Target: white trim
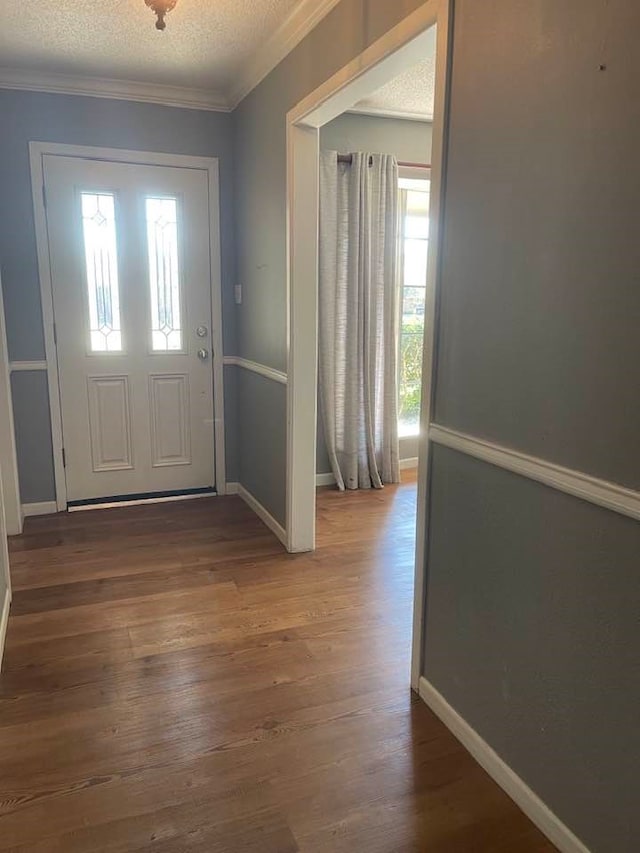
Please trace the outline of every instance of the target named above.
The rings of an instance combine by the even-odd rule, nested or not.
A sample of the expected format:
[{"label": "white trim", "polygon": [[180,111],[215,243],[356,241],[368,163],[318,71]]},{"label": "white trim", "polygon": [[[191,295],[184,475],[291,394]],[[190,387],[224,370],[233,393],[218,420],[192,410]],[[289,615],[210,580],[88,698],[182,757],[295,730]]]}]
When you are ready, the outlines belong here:
[{"label": "white trim", "polygon": [[274,368],[237,356],[225,356],[223,361],[225,366],[236,366],[255,373],[279,383],[286,385],[288,381],[287,374]]},{"label": "white trim", "polygon": [[159,104],[165,106],[222,112],[229,112],[231,108],[224,94],[215,91],[153,83],[145,83],[133,81],[23,70],[3,67],[0,71],[0,89],[8,89],[70,95],[75,95]]},{"label": "white trim", "polygon": [[424,59],[425,50],[432,50],[433,34],[429,32],[431,28],[448,9],[448,0],[427,0],[425,2],[297,104],[287,113],[287,122],[291,125],[302,124],[311,127],[320,127],[347,111],[371,92],[373,88],[379,88],[396,76]]},{"label": "white trim", "polygon": [[345,112],[356,115],[363,115],[376,118],[388,118],[408,121],[428,123],[429,124],[433,123],[434,116],[423,113],[398,110],[387,108],[363,107],[355,106]]},{"label": "white trim", "polygon": [[250,508],[276,536],[286,548],[287,542],[287,536],[285,530],[252,493],[247,490],[241,483],[237,483],[237,493]]},{"label": "white trim", "polygon": [[592,476],[563,466],[444,427],[432,424],[429,431],[430,442],[452,449],[527,478],[540,482],[555,489],[634,519],[640,520],[640,492]]},{"label": "white trim", "polygon": [[335,485],[335,476],[331,471],[326,473],[322,473],[316,474],[315,483],[317,487],[327,486],[331,485]]},{"label": "white trim", "polygon": [[9,367],[10,372],[37,371],[46,371],[48,367],[46,360],[35,360],[33,361],[16,361],[10,362]]},{"label": "white trim", "polygon": [[[335,485],[335,475],[331,472],[326,472],[324,473],[317,473],[315,479],[316,487],[319,487],[331,485]],[[399,466],[400,470],[416,469],[418,466],[418,457],[412,457],[414,458],[401,459],[399,462]]]},{"label": "white trim", "polygon": [[300,0],[277,29],[239,72],[234,88],[229,92],[228,101],[232,110],[285,58],[341,0]]},{"label": "white trim", "polygon": [[443,230],[440,225],[444,220],[447,136],[452,54],[451,0],[440,0],[437,16],[434,117],[432,137],[430,180],[430,236],[428,250],[427,283],[425,298],[425,316],[433,319],[425,325],[423,348],[421,403],[418,449],[416,542],[411,667],[411,686],[416,691],[423,671],[423,657],[426,590],[428,526],[429,519],[428,502],[431,478],[429,432],[437,366],[436,330],[438,323],[438,292],[441,269]]},{"label": "white trim", "polygon": [[419,457],[409,457],[411,458],[400,459],[399,464],[400,470],[415,469],[418,467],[419,461]]},{"label": "white trim", "polygon": [[0,492],[3,496],[6,535],[16,535],[22,532],[23,522],[21,506],[15,436],[12,395],[4,310],[2,286],[0,281],[0,469],[1,475]]},{"label": "white trim", "polygon": [[222,308],[219,171],[218,158],[212,158],[43,142],[29,142],[32,189],[41,295],[52,431],[57,509],[63,512],[67,506],[66,483],[62,454],[63,441],[56,345],[54,338],[54,320],[53,299],[46,214],[42,190],[44,182],[43,156],[50,155],[114,162],[196,169],[206,171],[208,179],[210,226],[211,316],[211,342],[213,357],[214,432],[216,490],[222,496],[226,491],[226,469],[225,454]]},{"label": "white trim", "polygon": [[24,518],[29,517],[54,514],[59,511],[56,501],[46,501],[44,502],[35,502],[22,504],[22,512]]},{"label": "white trim", "polygon": [[10,588],[6,588],[4,594],[1,613],[0,611],[0,671],[2,667],[3,656],[9,617],[11,600],[11,593]]},{"label": "white trim", "polygon": [[239,482],[227,482],[227,486],[226,493],[227,496],[238,495],[239,491]]},{"label": "white trim", "polygon": [[529,818],[562,853],[589,853],[588,849],[573,833],[526,784],[452,706],[446,700],[428,680],[421,676],[419,684],[419,695],[428,706],[491,777],[509,796]]}]

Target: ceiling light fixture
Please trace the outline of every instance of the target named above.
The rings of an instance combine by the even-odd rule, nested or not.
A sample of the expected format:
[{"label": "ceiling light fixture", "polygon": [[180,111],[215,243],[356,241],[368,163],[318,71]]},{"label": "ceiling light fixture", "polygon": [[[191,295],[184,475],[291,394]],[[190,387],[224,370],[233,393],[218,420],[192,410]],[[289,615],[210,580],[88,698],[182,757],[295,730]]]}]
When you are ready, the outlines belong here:
[{"label": "ceiling light fixture", "polygon": [[151,8],[158,18],[155,25],[158,30],[164,30],[166,27],[165,18],[166,14],[172,10],[176,6],[177,0],[145,0],[146,5]]}]

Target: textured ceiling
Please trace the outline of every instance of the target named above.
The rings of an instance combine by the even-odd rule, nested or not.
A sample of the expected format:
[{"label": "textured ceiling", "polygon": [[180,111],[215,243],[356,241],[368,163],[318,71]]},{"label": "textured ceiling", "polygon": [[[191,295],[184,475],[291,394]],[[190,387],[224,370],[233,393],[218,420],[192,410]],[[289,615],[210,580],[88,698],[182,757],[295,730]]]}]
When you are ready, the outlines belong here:
[{"label": "textured ceiling", "polygon": [[178,0],[177,7],[166,16],[167,28],[163,33],[155,30],[155,16],[142,0],[0,0],[0,67],[173,85],[202,89],[229,90],[239,71],[297,4],[300,0]]},{"label": "textured ceiling", "polygon": [[433,118],[435,74],[435,53],[417,65],[405,72],[394,78],[387,84],[356,104],[351,110],[362,112],[371,112],[392,115],[396,114],[420,118],[429,119]]}]

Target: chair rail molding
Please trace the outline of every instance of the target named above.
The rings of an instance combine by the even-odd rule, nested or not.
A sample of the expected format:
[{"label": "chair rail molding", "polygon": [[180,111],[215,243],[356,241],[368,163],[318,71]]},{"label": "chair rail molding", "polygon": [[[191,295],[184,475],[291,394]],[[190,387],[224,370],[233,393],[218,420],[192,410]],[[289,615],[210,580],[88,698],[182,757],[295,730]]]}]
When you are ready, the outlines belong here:
[{"label": "chair rail molding", "polygon": [[10,362],[9,367],[10,372],[44,371],[48,370],[48,365],[46,360],[33,360],[31,361],[16,361]]},{"label": "chair rail molding", "polygon": [[225,366],[236,366],[254,373],[281,384],[287,385],[288,380],[287,374],[282,371],[270,367],[254,361],[237,356],[225,356],[223,362]]},{"label": "chair rail molding", "polygon": [[454,450],[522,476],[542,483],[555,489],[640,521],[640,492],[619,485],[521,452],[432,423],[429,430],[429,441]]}]

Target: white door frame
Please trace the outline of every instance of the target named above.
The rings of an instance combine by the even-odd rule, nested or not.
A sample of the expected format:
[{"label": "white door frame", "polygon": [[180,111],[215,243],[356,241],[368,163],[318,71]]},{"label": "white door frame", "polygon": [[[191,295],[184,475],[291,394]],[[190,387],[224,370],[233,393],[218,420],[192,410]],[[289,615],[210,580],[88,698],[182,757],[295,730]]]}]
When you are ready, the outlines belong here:
[{"label": "white door frame", "polygon": [[20,495],[18,474],[10,374],[2,286],[0,280],[0,478],[3,491],[6,531],[8,535],[16,535],[22,532],[23,518]]},{"label": "white door frame", "polygon": [[411,684],[417,690],[422,667],[427,521],[426,502],[429,489],[429,448],[428,427],[431,421],[433,378],[435,374],[435,333],[439,271],[440,223],[442,214],[446,111],[450,54],[450,0],[429,0],[292,109],[287,117],[288,338],[287,441],[287,548],[292,552],[312,550],[315,546],[315,492],[318,295],[318,208],[319,128],[339,115],[361,98],[422,59],[429,29],[437,23],[435,111],[433,124],[429,261],[426,301],[426,316],[432,318],[425,331],[418,483],[412,670]]},{"label": "white door frame", "polygon": [[131,164],[186,168],[204,171],[207,175],[209,192],[211,293],[212,316],[211,321],[214,415],[214,453],[217,494],[226,494],[222,312],[219,186],[219,158],[212,158],[43,142],[29,142],[33,202],[45,343],[46,364],[51,418],[57,510],[62,511],[67,509],[66,483],[62,453],[63,439],[56,343],[54,333],[53,294],[45,202],[43,156],[50,155]]}]

